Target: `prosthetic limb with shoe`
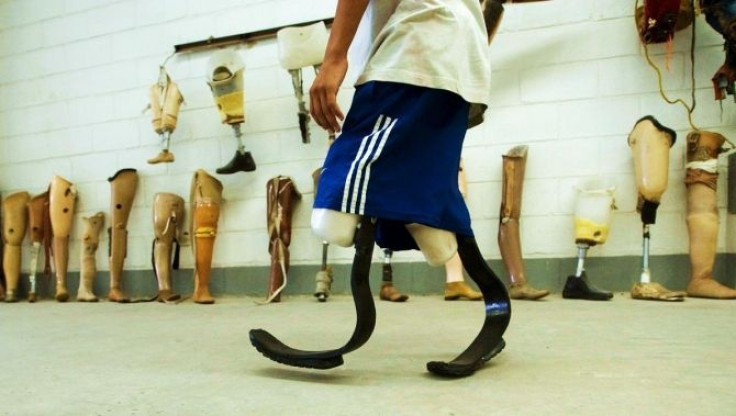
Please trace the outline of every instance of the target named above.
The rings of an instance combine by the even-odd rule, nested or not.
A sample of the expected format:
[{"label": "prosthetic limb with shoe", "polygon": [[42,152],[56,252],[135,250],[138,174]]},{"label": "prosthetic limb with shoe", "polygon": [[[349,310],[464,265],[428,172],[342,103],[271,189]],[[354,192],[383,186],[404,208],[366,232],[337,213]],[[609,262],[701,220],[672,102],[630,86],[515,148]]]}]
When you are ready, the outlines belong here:
[{"label": "prosthetic limb with shoe", "polygon": [[584,264],[588,249],[598,244],[603,244],[607,239],[610,229],[611,214],[614,204],[613,193],[616,188],[595,179],[584,183],[579,187],[574,217],[574,224],[575,240],[578,250],[577,268],[574,275],[568,276],[562,294],[565,299],[579,299],[600,301],[609,300],[614,296],[611,292],[603,291],[595,287],[589,282],[585,271]]},{"label": "prosthetic limb with shoe", "polygon": [[673,130],[663,126],[653,116],[645,116],[636,122],[634,127],[628,138],[628,144],[631,149],[634,162],[636,184],[638,192],[637,210],[640,214],[643,226],[642,267],[639,282],[635,283],[631,290],[631,297],[635,299],[667,301],[683,301],[686,293],[673,291],[656,282],[651,282],[651,272],[649,266],[650,226],[656,222],[656,212],[662,196],[667,189],[669,162],[669,152],[676,139],[676,134]]},{"label": "prosthetic limb with shoe", "polygon": [[69,296],[66,284],[69,252],[69,236],[74,215],[75,205],[77,194],[76,188],[67,180],[55,174],[51,182],[49,190],[49,206],[50,218],[53,235],[52,249],[55,268],[56,280],[56,300],[60,302],[66,302]]},{"label": "prosthetic limb with shoe", "polygon": [[174,162],[175,159],[173,153],[169,151],[171,135],[176,128],[180,106],[184,100],[177,84],[173,82],[163,66],[159,66],[159,80],[149,88],[149,98],[150,102],[149,107],[152,111],[152,122],[154,130],[159,136],[165,146],[157,156],[148,160],[148,164],[167,163]]},{"label": "prosthetic limb with shoe", "polygon": [[4,293],[4,298],[5,302],[18,302],[18,285],[20,277],[22,254],[22,243],[25,236],[28,223],[28,211],[27,206],[30,196],[27,192],[18,192],[8,196],[2,201],[3,231],[3,268],[6,281],[6,287]]},{"label": "prosthetic limb with shoe", "polygon": [[393,283],[393,271],[391,263],[391,259],[394,251],[390,249],[383,249],[384,260],[382,266],[382,276],[381,287],[379,293],[379,299],[386,301],[397,302],[405,302],[410,296],[400,293]]},{"label": "prosthetic limb with shoe", "polygon": [[194,290],[193,299],[195,303],[204,304],[213,304],[215,301],[210,294],[209,287],[211,272],[212,259],[222,198],[223,187],[220,181],[208,174],[205,170],[199,169],[193,174],[190,190],[190,205],[191,213],[190,234],[194,239],[192,244],[193,256],[195,261],[194,274]]},{"label": "prosthetic limb with shoe", "polygon": [[691,272],[689,284],[686,289],[688,296],[695,297],[721,299],[736,299],[736,290],[723,285],[712,278],[717,248],[718,221],[717,196],[716,192],[718,175],[717,168],[717,157],[723,150],[722,146],[726,140],[721,134],[705,131],[692,131],[687,138],[687,165],[685,183],[687,187],[687,221],[690,243],[690,254]]},{"label": "prosthetic limb with shoe", "polygon": [[45,264],[44,273],[50,275],[50,252],[52,237],[52,232],[49,214],[50,205],[49,198],[49,191],[35,196],[28,202],[28,212],[30,232],[31,250],[28,301],[34,303],[37,299],[37,278],[38,260],[42,245],[44,249]]},{"label": "prosthetic limb with shoe", "polygon": [[271,263],[269,279],[268,295],[265,303],[280,302],[280,294],[286,286],[288,280],[289,258],[289,248],[291,237],[292,216],[296,202],[301,199],[301,195],[290,177],[280,175],[270,179],[267,184],[266,194],[267,202],[267,228],[269,236],[269,245],[268,250],[271,256]]},{"label": "prosthetic limb with shoe", "polygon": [[138,183],[138,175],[136,169],[121,169],[113,176],[107,179],[111,185],[111,224],[108,230],[110,242],[109,258],[110,272],[110,289],[108,297],[110,301],[122,303],[130,302],[129,298],[124,295],[122,286],[124,261],[127,255],[127,244],[128,238],[127,225]]},{"label": "prosthetic limb with shoe", "polygon": [[256,166],[250,151],[246,151],[242,139],[241,126],[245,119],[244,106],[243,80],[244,64],[238,53],[229,49],[223,49],[215,52],[209,60],[207,77],[210,88],[222,122],[231,126],[238,146],[234,156],[228,164],[215,170],[219,174],[232,174],[240,171],[247,172],[255,170]]},{"label": "prosthetic limb with shoe", "polygon": [[96,302],[100,299],[94,294],[94,280],[97,272],[96,261],[96,254],[99,244],[99,235],[104,227],[104,220],[105,216],[103,212],[99,212],[89,217],[83,217],[84,225],[81,244],[81,257],[80,282],[77,295],[77,301],[82,302]]},{"label": "prosthetic limb with shoe", "polygon": [[153,217],[154,237],[152,252],[152,262],[158,285],[157,302],[175,302],[181,299],[180,295],[173,293],[171,280],[172,270],[172,250],[175,242],[177,244],[173,264],[173,269],[178,269],[178,258],[179,251],[178,238],[184,217],[184,200],[180,196],[170,193],[157,193],[154,198]]}]

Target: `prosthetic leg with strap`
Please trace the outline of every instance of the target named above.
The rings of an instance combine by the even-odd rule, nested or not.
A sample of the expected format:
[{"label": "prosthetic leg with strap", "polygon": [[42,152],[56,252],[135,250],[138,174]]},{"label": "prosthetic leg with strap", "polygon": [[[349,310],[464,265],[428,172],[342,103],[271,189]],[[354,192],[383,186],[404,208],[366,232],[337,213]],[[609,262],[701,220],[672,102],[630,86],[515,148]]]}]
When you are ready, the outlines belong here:
[{"label": "prosthetic leg with strap", "polygon": [[100,299],[94,294],[94,280],[97,272],[96,261],[96,253],[99,246],[99,237],[100,233],[104,227],[104,222],[105,214],[102,212],[98,212],[89,217],[83,217],[84,227],[81,243],[81,259],[80,282],[77,294],[77,302],[96,302]]},{"label": "prosthetic leg with strap", "polygon": [[156,84],[152,85],[149,90],[150,107],[152,111],[152,122],[154,130],[165,144],[164,149],[155,157],[147,160],[148,164],[167,163],[175,162],[174,154],[169,151],[171,135],[176,128],[180,107],[184,100],[177,84],[173,82],[162,65],[159,70],[159,78]]},{"label": "prosthetic leg with strap", "polygon": [[5,297],[5,302],[18,302],[18,285],[20,277],[20,273],[22,256],[22,243],[25,236],[28,220],[28,211],[27,206],[30,196],[27,192],[18,192],[8,196],[2,201],[3,229],[3,268],[6,280]]},{"label": "prosthetic leg with strap", "polygon": [[131,300],[124,295],[122,282],[124,261],[127,255],[127,225],[138,183],[138,175],[135,169],[128,168],[120,170],[113,176],[107,179],[111,185],[111,225],[108,230],[110,237],[109,263],[110,267],[110,288],[108,299],[114,302],[127,303]]},{"label": "prosthetic leg with strap", "polygon": [[289,264],[289,247],[291,239],[291,228],[293,211],[297,200],[301,199],[301,195],[298,191],[292,179],[286,176],[276,176],[268,181],[266,190],[267,208],[267,226],[269,237],[269,245],[268,250],[271,256],[271,262],[268,293],[265,303],[280,302],[280,294],[287,284]]},{"label": "prosthetic leg with strap", "polygon": [[177,242],[180,228],[183,223],[184,215],[184,200],[180,196],[170,193],[157,193],[154,198],[154,212],[153,221],[155,238],[153,242],[152,257],[152,262],[158,285],[157,301],[166,303],[178,301],[182,297],[172,292],[171,280],[172,268],[172,250],[174,243],[177,243],[174,257],[173,268],[178,269],[179,246]]},{"label": "prosthetic leg with strap", "polygon": [[194,292],[193,301],[200,304],[211,304],[215,302],[209,291],[209,285],[211,274],[212,259],[222,198],[222,185],[220,181],[201,169],[196,171],[193,177],[190,190],[191,219],[190,232],[194,239],[192,247],[195,262],[194,273]]},{"label": "prosthetic leg with strap", "polygon": [[77,192],[74,186],[67,180],[59,176],[55,175],[52,179],[49,191],[50,209],[49,207],[51,225],[53,232],[53,244],[52,248],[55,268],[56,280],[56,300],[60,302],[66,302],[69,296],[66,284],[69,252],[69,237],[73,221]]},{"label": "prosthetic leg with strap", "polygon": [[34,303],[37,299],[37,278],[38,260],[42,245],[44,249],[45,264],[44,273],[50,274],[50,256],[51,236],[52,232],[49,215],[49,192],[47,191],[32,198],[28,204],[28,211],[30,231],[31,249],[31,256],[30,265],[28,301]]}]

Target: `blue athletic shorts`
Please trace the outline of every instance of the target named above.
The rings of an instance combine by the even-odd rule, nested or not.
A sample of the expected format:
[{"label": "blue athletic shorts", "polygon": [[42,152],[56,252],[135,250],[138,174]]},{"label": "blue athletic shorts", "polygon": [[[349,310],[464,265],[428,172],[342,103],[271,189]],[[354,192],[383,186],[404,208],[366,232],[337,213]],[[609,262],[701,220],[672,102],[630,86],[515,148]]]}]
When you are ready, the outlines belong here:
[{"label": "blue athletic shorts", "polygon": [[410,223],[418,223],[472,237],[469,212],[458,187],[458,173],[462,146],[467,127],[469,104],[458,95],[448,91],[397,83],[373,81],[357,87],[352,104],[344,122],[342,132],[331,146],[324,163],[314,204],[314,208],[324,208],[377,218],[376,242],[380,247],[396,250],[417,249],[416,245],[404,225]]}]

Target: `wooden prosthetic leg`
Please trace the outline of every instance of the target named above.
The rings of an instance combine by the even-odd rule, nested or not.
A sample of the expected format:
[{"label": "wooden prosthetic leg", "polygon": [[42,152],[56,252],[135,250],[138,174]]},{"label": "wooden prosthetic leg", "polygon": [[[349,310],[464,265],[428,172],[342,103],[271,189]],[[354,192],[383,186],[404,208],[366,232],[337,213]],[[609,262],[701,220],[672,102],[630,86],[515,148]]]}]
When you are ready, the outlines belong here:
[{"label": "wooden prosthetic leg", "polygon": [[736,290],[727,287],[714,280],[712,274],[716,256],[718,227],[718,212],[716,204],[717,174],[717,155],[721,153],[725,138],[718,133],[702,131],[694,131],[687,136],[687,166],[685,183],[687,187],[687,223],[690,241],[691,278],[686,290],[688,295],[694,297],[724,299],[736,299]]},{"label": "wooden prosthetic leg", "polygon": [[67,180],[59,176],[55,175],[52,179],[49,191],[50,206],[49,208],[51,224],[53,235],[52,249],[54,261],[56,277],[56,300],[60,302],[66,302],[69,297],[68,291],[66,286],[69,250],[69,236],[73,219],[77,192],[74,186]]},{"label": "wooden prosthetic leg", "polygon": [[[154,198],[154,230],[155,236],[152,255],[153,265],[159,287],[157,298],[157,302],[171,302],[179,300],[181,296],[172,292],[171,284],[172,264],[172,252],[173,244],[178,241],[179,231],[184,219],[184,200],[180,196],[170,193],[157,193]],[[177,243],[173,267],[178,269],[178,255],[179,247]]]},{"label": "wooden prosthetic leg", "polygon": [[170,141],[170,137],[176,127],[180,107],[184,100],[177,84],[171,80],[164,67],[160,67],[159,79],[157,83],[151,86],[149,91],[150,107],[153,113],[152,122],[154,130],[165,142],[165,147],[157,156],[148,160],[148,164],[167,163],[175,162],[174,154],[169,151]]},{"label": "wooden prosthetic leg", "polygon": [[509,150],[507,154],[503,155],[503,185],[499,221],[498,242],[504,265],[508,273],[511,284],[509,295],[511,299],[537,300],[548,295],[549,291],[535,289],[528,284],[522,257],[519,222],[521,211],[523,184],[528,146],[518,146]]},{"label": "wooden prosthetic leg", "polygon": [[285,176],[277,176],[269,180],[266,191],[267,201],[267,225],[269,236],[269,252],[271,256],[268,296],[265,303],[280,302],[280,293],[286,287],[289,264],[289,247],[291,239],[291,224],[295,204],[301,197],[292,179]]},{"label": "wooden prosthetic leg", "polygon": [[32,303],[36,301],[37,297],[36,293],[37,279],[38,260],[42,245],[44,247],[45,261],[44,273],[50,274],[50,251],[52,236],[52,232],[49,214],[50,205],[49,198],[49,192],[45,192],[32,198],[28,204],[28,211],[30,231],[31,249],[31,256],[30,265],[28,301]]},{"label": "wooden prosthetic leg", "polygon": [[216,235],[223,189],[221,182],[201,169],[196,171],[193,177],[190,192],[190,201],[192,209],[191,234],[194,239],[192,246],[195,263],[194,272],[194,292],[193,301],[200,304],[214,304],[214,299],[210,296],[209,287],[213,252]]},{"label": "wooden prosthetic leg", "polygon": [[136,169],[122,169],[108,179],[111,185],[111,225],[109,229],[110,241],[109,261],[110,267],[110,288],[108,299],[113,302],[126,303],[130,301],[123,293],[122,287],[123,267],[127,252],[127,224],[138,184],[138,177]]},{"label": "wooden prosthetic leg", "polygon": [[81,257],[80,282],[77,294],[77,302],[97,302],[98,298],[94,293],[94,281],[97,270],[96,265],[96,254],[99,244],[99,235],[104,226],[104,212],[99,212],[89,217],[83,217],[84,227],[81,244]]},{"label": "wooden prosthetic leg", "polygon": [[18,302],[18,284],[20,276],[21,262],[22,252],[21,247],[26,231],[28,220],[28,213],[27,206],[30,196],[27,192],[19,192],[10,195],[3,200],[2,204],[3,226],[3,268],[6,280],[5,297],[5,302]]}]

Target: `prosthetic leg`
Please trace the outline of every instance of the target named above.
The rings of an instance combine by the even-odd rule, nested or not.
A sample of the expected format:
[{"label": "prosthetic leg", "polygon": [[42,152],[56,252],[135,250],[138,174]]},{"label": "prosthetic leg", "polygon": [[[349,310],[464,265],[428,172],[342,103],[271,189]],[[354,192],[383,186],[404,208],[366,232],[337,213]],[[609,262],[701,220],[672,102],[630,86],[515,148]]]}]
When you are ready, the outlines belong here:
[{"label": "prosthetic leg", "polygon": [[271,262],[268,295],[265,303],[280,302],[280,293],[286,287],[289,264],[289,247],[291,239],[291,230],[292,216],[295,204],[301,197],[292,179],[286,176],[275,176],[268,181],[266,190],[267,200],[267,225],[269,236],[269,246],[268,250],[271,256]]},{"label": "prosthetic leg", "polygon": [[324,22],[318,22],[312,25],[304,26],[283,28],[277,32],[277,39],[279,50],[279,60],[282,67],[288,71],[292,79],[292,84],[299,108],[298,115],[300,130],[303,143],[310,143],[309,123],[310,117],[304,101],[302,81],[302,68],[310,66],[314,67],[315,73],[318,72],[323,59],[327,44],[328,36]]},{"label": "prosthetic leg", "polygon": [[717,247],[718,217],[716,194],[718,174],[717,169],[717,156],[721,151],[726,138],[718,133],[703,131],[694,131],[687,136],[687,166],[685,183],[687,187],[687,223],[690,240],[690,251],[691,273],[690,281],[686,289],[688,296],[705,298],[726,299],[736,299],[736,290],[727,287],[714,280],[712,276]]},{"label": "prosthetic leg", "polygon": [[[321,267],[315,277],[316,285],[314,295],[319,302],[325,302],[329,296],[331,288],[331,283],[333,282],[332,271],[332,267],[327,265],[327,260],[329,244],[327,241],[322,241],[322,258]],[[321,168],[317,168],[312,174],[314,186],[314,194],[316,195],[318,187],[318,183],[321,172]]]},{"label": "prosthetic leg", "polygon": [[498,242],[504,265],[508,273],[511,284],[509,291],[511,299],[537,300],[550,294],[547,290],[538,290],[528,284],[523,262],[519,228],[519,222],[521,211],[523,184],[528,146],[518,146],[509,150],[507,154],[503,155],[503,180],[502,197],[499,220]]},{"label": "prosthetic leg", "polygon": [[638,120],[628,138],[628,144],[631,149],[634,161],[636,182],[639,193],[638,197],[637,210],[641,215],[643,226],[643,243],[642,270],[639,282],[635,283],[631,290],[631,297],[635,299],[667,301],[684,301],[685,292],[674,292],[655,282],[651,282],[651,275],[649,267],[650,227],[656,220],[656,212],[663,194],[666,190],[668,179],[669,151],[676,139],[676,133],[672,130],[663,126],[652,116],[646,116]]},{"label": "prosthetic leg", "polygon": [[211,274],[211,267],[214,244],[216,236],[223,188],[221,182],[201,169],[195,172],[192,180],[190,194],[190,202],[192,213],[191,217],[190,232],[194,239],[192,246],[195,261],[194,276],[194,292],[193,301],[200,304],[211,304],[215,302],[209,291],[209,285]]},{"label": "prosthetic leg", "polygon": [[[5,277],[3,261],[4,256],[0,256],[0,301],[4,301],[5,297]],[[0,238],[0,251],[4,251],[3,238]],[[0,229],[2,229],[2,219],[1,208],[0,211]],[[2,196],[0,193],[0,201],[2,201]]]},{"label": "prosthetic leg", "polygon": [[98,302],[98,298],[94,293],[94,280],[97,272],[96,263],[96,254],[99,244],[99,235],[104,226],[104,212],[99,212],[89,217],[83,217],[84,223],[84,229],[81,244],[81,259],[80,282],[77,295],[77,302]]},{"label": "prosthetic leg", "polygon": [[381,300],[395,302],[403,302],[408,300],[408,296],[399,292],[393,284],[392,273],[391,259],[393,252],[391,249],[383,249],[384,259],[382,270],[382,279],[379,297]]},{"label": "prosthetic leg", "polygon": [[[169,193],[157,193],[154,198],[154,212],[153,221],[155,238],[153,242],[152,260],[155,274],[157,279],[159,291],[157,297],[157,301],[167,303],[179,300],[181,296],[172,292],[171,285],[172,257],[172,247],[177,240],[184,216],[184,201],[180,196]],[[178,261],[179,247],[177,243],[174,259],[173,268],[178,268]]]},{"label": "prosthetic leg", "polygon": [[575,239],[578,249],[578,260],[576,274],[568,277],[563,290],[563,298],[570,299],[579,299],[600,301],[609,300],[613,297],[613,293],[600,290],[589,283],[584,266],[584,261],[587,254],[587,250],[591,247],[605,242],[609,233],[611,212],[614,202],[613,197],[614,187],[607,187],[595,182],[590,182],[578,189],[578,197],[575,212]]},{"label": "prosthetic leg", "polygon": [[18,284],[21,270],[22,244],[26,231],[28,220],[28,213],[27,206],[30,196],[27,192],[19,192],[10,195],[3,200],[2,207],[4,221],[3,228],[3,268],[6,279],[5,302],[18,302]]},{"label": "prosthetic leg", "polygon": [[28,294],[28,301],[32,303],[36,301],[36,293],[37,275],[38,259],[42,246],[44,247],[45,261],[45,266],[44,273],[50,273],[50,258],[51,228],[49,214],[49,192],[45,192],[32,198],[28,204],[28,214],[30,227],[31,255],[29,280],[30,286]]},{"label": "prosthetic leg", "polygon": [[165,144],[164,149],[155,157],[147,160],[148,164],[167,163],[175,162],[174,154],[169,151],[170,143],[170,137],[176,127],[180,106],[184,101],[182,96],[176,83],[172,81],[168,74],[162,65],[159,71],[159,78],[156,84],[152,85],[149,91],[150,107],[153,113],[152,122],[154,130]]},{"label": "prosthetic leg", "polygon": [[123,269],[124,261],[127,255],[127,224],[138,184],[138,175],[136,169],[121,169],[113,176],[107,179],[111,185],[112,196],[111,201],[111,227],[109,228],[110,240],[109,262],[110,266],[110,291],[107,299],[113,302],[126,303],[131,301],[123,294],[122,287]]},{"label": "prosthetic leg", "polygon": [[49,190],[51,227],[53,231],[53,253],[56,276],[56,300],[60,302],[66,302],[69,297],[68,291],[66,285],[69,249],[69,236],[73,219],[77,192],[74,186],[68,181],[60,176],[54,175]]},{"label": "prosthetic leg", "polygon": [[219,50],[213,54],[209,62],[207,77],[222,123],[232,126],[238,146],[233,159],[226,165],[216,170],[217,174],[230,174],[242,171],[246,172],[255,170],[256,166],[251,153],[246,151],[242,139],[241,125],[244,121],[243,84],[243,77],[244,63],[237,53],[231,50]]},{"label": "prosthetic leg", "polygon": [[736,80],[736,30],[734,30],[736,22],[736,10],[733,6],[733,2],[729,0],[701,0],[700,3],[702,11],[705,15],[706,21],[712,28],[722,35],[725,41],[724,47],[726,54],[724,64],[717,70],[712,79],[716,100],[721,100],[725,99],[727,95],[733,95],[736,100],[736,90],[735,86]]}]

